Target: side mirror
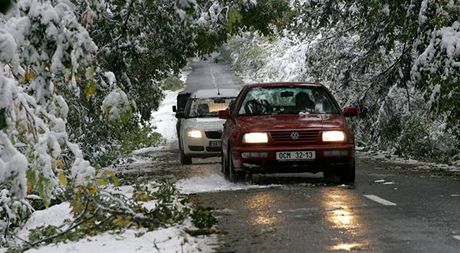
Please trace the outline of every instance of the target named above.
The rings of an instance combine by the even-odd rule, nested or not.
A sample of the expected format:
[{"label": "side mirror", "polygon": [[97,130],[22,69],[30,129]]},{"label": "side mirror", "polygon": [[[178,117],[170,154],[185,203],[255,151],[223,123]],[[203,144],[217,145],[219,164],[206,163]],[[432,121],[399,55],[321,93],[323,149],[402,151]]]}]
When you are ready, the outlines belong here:
[{"label": "side mirror", "polygon": [[180,119],[181,118],[185,118],[185,112],[181,111],[177,111],[175,115],[176,118]]},{"label": "side mirror", "polygon": [[344,112],[343,113],[345,117],[350,117],[357,116],[358,114],[358,108],[354,106],[350,106],[352,107],[348,107],[344,108]]},{"label": "side mirror", "polygon": [[226,119],[230,118],[230,112],[227,108],[226,110],[222,110],[218,112],[218,117],[221,119]]},{"label": "side mirror", "polygon": [[172,111],[175,112],[177,111],[177,107],[175,106],[176,105],[172,106]]}]

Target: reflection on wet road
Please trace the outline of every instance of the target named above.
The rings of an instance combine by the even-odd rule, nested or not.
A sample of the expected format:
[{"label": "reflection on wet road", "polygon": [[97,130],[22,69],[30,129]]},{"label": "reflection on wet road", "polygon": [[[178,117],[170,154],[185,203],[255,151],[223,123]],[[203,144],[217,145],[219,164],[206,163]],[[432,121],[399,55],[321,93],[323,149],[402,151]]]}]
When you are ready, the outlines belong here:
[{"label": "reflection on wet road", "polygon": [[357,199],[350,194],[349,190],[339,189],[327,190],[329,191],[322,190],[321,205],[325,211],[326,218],[331,224],[332,227],[338,229],[347,240],[346,241],[340,240],[336,241],[334,245],[329,248],[332,250],[345,250],[349,251],[353,249],[366,249],[369,243],[367,239],[360,239],[356,241],[355,238],[363,237],[363,233],[368,230],[361,218],[354,210],[359,204]]},{"label": "reflection on wet road", "polygon": [[[359,216],[355,213],[354,208],[364,205],[359,200],[359,196],[349,187],[341,186],[325,181],[321,175],[303,174],[259,175],[254,177],[252,182],[246,184],[247,188],[243,189],[230,189],[226,191],[210,193],[202,193],[193,197],[199,204],[216,208],[222,227],[229,234],[224,238],[234,252],[313,252],[347,250],[359,248],[367,248],[368,241],[362,234],[366,229]],[[209,178],[216,181],[216,175],[223,179],[219,165],[207,164],[200,160],[198,164],[189,167],[190,177],[199,177],[203,178],[205,173]],[[225,216],[221,210],[230,210]],[[202,185],[208,184],[202,181]],[[323,237],[324,233],[329,236]]]},{"label": "reflection on wet road", "polygon": [[[190,180],[202,185],[200,193],[190,197],[198,204],[214,208],[219,221],[219,229],[223,231],[221,238],[222,246],[216,251],[229,252],[460,252],[460,242],[453,237],[460,233],[460,214],[449,211],[449,217],[434,220],[428,217],[437,217],[435,213],[441,216],[447,213],[435,205],[429,205],[428,212],[426,203],[420,203],[411,192],[415,186],[407,183],[411,187],[405,187],[402,181],[415,178],[403,178],[386,173],[385,177],[398,177],[399,185],[380,184],[379,178],[384,174],[372,177],[372,166],[363,168],[358,175],[358,183],[353,186],[346,186],[324,180],[321,174],[292,174],[256,175],[250,183],[242,184],[232,184],[224,179],[219,164],[199,161],[199,164],[188,166],[189,177],[200,177],[202,181]],[[417,178],[418,187],[427,187],[432,191],[446,187],[453,188],[457,187],[456,182],[430,181],[425,185],[419,182],[426,179]],[[220,184],[220,191],[214,191],[212,182]],[[442,202],[444,206],[454,207],[455,203]],[[460,198],[452,199],[460,206]],[[387,206],[386,202],[395,203]]]},{"label": "reflection on wet road", "polygon": [[[448,252],[460,253],[460,180],[433,173],[418,172],[410,169],[407,164],[386,163],[362,157],[357,152],[357,177],[356,184],[352,186],[344,186],[323,179],[322,174],[293,174],[255,175],[249,184],[234,184],[224,179],[220,171],[219,158],[205,159],[194,159],[194,164],[189,166],[178,166],[179,155],[176,151],[175,168],[175,177],[180,181],[176,184],[184,194],[190,194],[190,198],[199,205],[212,208],[219,221],[221,247],[215,250],[221,252],[377,252]],[[227,74],[231,72],[226,67],[202,62],[193,64],[194,70],[186,84],[192,88],[213,87],[218,84],[223,88],[240,82]],[[141,172],[154,170],[148,166]],[[164,169],[170,174],[172,169]],[[163,159],[165,165],[169,160]]]},{"label": "reflection on wet road", "polygon": [[275,194],[271,194],[270,192],[258,192],[257,194],[253,195],[246,199],[246,204],[249,209],[253,212],[249,221],[250,224],[255,225],[261,225],[276,226],[284,220],[280,216],[270,211],[270,207],[276,206],[276,202],[280,201],[279,197]]}]

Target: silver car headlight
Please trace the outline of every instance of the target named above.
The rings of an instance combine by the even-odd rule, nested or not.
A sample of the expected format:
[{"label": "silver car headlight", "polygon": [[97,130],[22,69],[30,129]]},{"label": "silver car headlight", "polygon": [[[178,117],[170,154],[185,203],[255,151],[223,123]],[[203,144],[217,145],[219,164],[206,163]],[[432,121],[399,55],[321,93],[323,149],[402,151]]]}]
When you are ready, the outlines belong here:
[{"label": "silver car headlight", "polygon": [[345,141],[346,136],[344,132],[342,131],[324,131],[322,134],[322,141],[325,142],[341,142]]},{"label": "silver car headlight", "polygon": [[244,143],[268,143],[268,137],[267,133],[263,132],[251,132],[253,133],[248,133],[244,134],[242,141]]}]

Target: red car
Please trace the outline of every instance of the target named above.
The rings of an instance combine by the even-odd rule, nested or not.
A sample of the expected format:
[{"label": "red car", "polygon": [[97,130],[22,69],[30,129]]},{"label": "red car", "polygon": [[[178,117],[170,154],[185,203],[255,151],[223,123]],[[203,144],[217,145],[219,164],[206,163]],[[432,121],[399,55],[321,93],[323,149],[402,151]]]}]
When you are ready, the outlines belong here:
[{"label": "red car", "polygon": [[357,107],[347,107],[342,111],[336,101],[327,88],[320,84],[310,83],[262,83],[245,86],[229,109],[219,112],[219,118],[226,119],[222,137],[222,171],[232,181],[239,181],[244,179],[247,174],[258,173],[272,173],[323,172],[326,178],[336,175],[343,183],[353,183],[355,179],[355,148],[354,137],[347,124],[346,117],[357,116]]}]

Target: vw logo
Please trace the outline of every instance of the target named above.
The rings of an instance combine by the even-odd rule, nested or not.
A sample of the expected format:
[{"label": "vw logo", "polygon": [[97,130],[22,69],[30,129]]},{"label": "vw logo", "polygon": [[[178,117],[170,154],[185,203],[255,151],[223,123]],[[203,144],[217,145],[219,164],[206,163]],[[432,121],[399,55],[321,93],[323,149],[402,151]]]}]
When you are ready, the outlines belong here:
[{"label": "vw logo", "polygon": [[293,140],[297,140],[299,137],[300,136],[298,132],[293,132],[291,133],[291,137]]}]

